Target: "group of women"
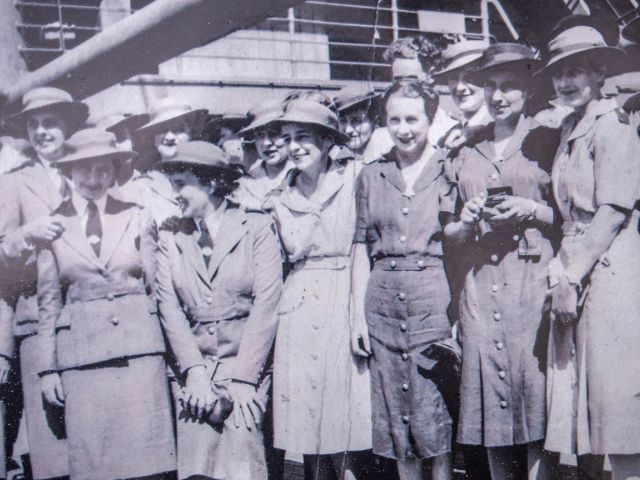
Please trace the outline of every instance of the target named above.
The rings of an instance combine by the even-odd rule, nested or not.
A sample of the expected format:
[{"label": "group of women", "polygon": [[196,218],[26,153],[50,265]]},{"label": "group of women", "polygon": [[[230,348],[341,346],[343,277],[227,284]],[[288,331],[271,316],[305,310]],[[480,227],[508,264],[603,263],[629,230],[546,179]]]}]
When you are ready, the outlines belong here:
[{"label": "group of women", "polygon": [[[633,327],[640,300],[632,286],[640,266],[640,164],[636,114],[626,112],[600,92],[604,79],[616,70],[621,55],[592,23],[571,18],[556,26],[539,58],[525,45],[466,41],[449,46],[435,81],[448,88],[459,115],[435,142],[432,128],[443,116],[438,96],[428,83],[414,76],[397,78],[382,96],[366,89],[347,87],[333,98],[318,91],[295,92],[282,102],[260,102],[234,137],[244,139],[244,166],[233,162],[221,135],[219,146],[198,139],[206,114],[167,97],[147,115],[88,120],[88,108],[57,88],[37,88],[25,95],[23,111],[9,118],[6,126],[30,141],[29,158],[4,177],[0,218],[2,283],[0,367],[7,372],[16,339],[25,403],[24,412],[33,479],[262,479],[268,475],[262,424],[273,422],[273,447],[304,458],[305,478],[374,478],[374,455],[394,460],[400,479],[451,479],[453,443],[485,449],[492,479],[559,479],[558,454],[609,455],[615,480],[640,477],[640,380],[624,372],[639,359],[640,330]],[[530,116],[529,99],[542,91],[568,112],[556,129],[541,126]],[[368,157],[378,120],[394,146],[379,158]]]}]

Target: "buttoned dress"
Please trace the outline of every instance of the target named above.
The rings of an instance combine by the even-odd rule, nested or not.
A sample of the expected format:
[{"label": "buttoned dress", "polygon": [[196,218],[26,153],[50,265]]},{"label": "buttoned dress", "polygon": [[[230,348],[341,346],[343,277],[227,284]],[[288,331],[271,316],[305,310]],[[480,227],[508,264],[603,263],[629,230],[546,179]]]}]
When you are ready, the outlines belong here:
[{"label": "buttoned dress", "polygon": [[603,99],[590,104],[582,118],[570,115],[564,120],[561,141],[553,168],[553,190],[563,221],[563,237],[559,258],[565,266],[584,248],[585,235],[598,208],[606,204],[630,214],[630,218],[622,227],[611,245],[592,269],[581,298],[581,313],[575,326],[553,325],[548,376],[548,420],[546,448],[555,451],[583,454],[640,454],[640,380],[634,369],[640,362],[638,318],[640,303],[637,287],[637,275],[640,270],[640,256],[639,211],[633,208],[640,195],[640,154],[636,132],[637,120],[630,123],[625,114],[618,111],[614,100]]},{"label": "buttoned dress", "polygon": [[[553,257],[552,228],[540,228],[530,220],[502,229],[489,229],[484,220],[459,249],[458,262],[464,277],[459,306],[463,359],[460,392],[461,405],[457,442],[494,447],[528,443],[542,439],[545,433],[545,368],[548,325],[548,309],[545,304],[548,264]],[[533,200],[542,205],[549,205],[551,196],[550,173],[538,159],[528,158],[523,154],[522,145],[529,132],[538,125],[533,120],[521,118],[511,139],[500,156],[495,153],[492,126],[487,127],[484,138],[475,145],[463,148],[452,162],[460,206],[490,188],[511,187],[515,196]]]},{"label": "buttoned dress", "polygon": [[429,160],[417,179],[411,192],[407,190],[394,149],[375,163],[364,166],[359,176],[356,190],[357,214],[355,241],[366,244],[368,252],[374,262],[365,297],[365,315],[372,343],[372,357],[370,361],[374,453],[393,459],[431,458],[451,451],[453,413],[447,405],[441,389],[443,385],[434,374],[435,360],[430,358],[429,349],[435,342],[451,340],[451,328],[447,315],[450,291],[443,264],[441,211],[450,212],[452,208],[447,197],[449,186],[444,180],[443,168],[446,151],[433,149]]},{"label": "buttoned dress", "polygon": [[231,380],[255,385],[264,403],[269,385],[263,383],[266,362],[273,345],[278,322],[277,307],[282,289],[282,272],[280,248],[275,227],[269,215],[245,211],[236,204],[227,203],[217,235],[213,235],[213,247],[208,266],[198,243],[200,233],[191,220],[173,231],[161,231],[158,264],[158,306],[167,339],[178,373],[174,387],[177,428],[178,476],[182,479],[198,476],[229,479],[267,479],[262,432],[254,427],[250,432],[243,426],[236,428],[231,417],[221,426],[195,420],[184,408],[180,401],[180,387],[184,386],[187,370],[196,365],[205,365],[214,390],[225,387]]},{"label": "buttoned dress", "polygon": [[40,314],[38,329],[38,370],[41,376],[52,371],[60,374],[65,397],[65,423],[69,456],[69,475],[71,479],[94,479],[107,480],[135,478],[175,471],[175,453],[168,386],[166,380],[165,347],[160,324],[151,295],[155,277],[155,241],[149,230],[150,219],[142,207],[107,196],[100,217],[103,234],[98,257],[92,248],[85,232],[83,201],[72,197],[55,210],[64,228],[62,235],[38,253],[38,303]]},{"label": "buttoned dress", "polygon": [[287,257],[292,266],[286,279],[279,311],[279,325],[274,356],[274,446],[287,451],[312,455],[371,449],[370,381],[367,363],[352,354],[350,340],[350,293],[352,244],[355,227],[355,212],[354,191],[357,167],[354,161],[342,166],[333,163],[314,193],[307,199],[295,185],[297,172],[292,172],[281,188],[273,192],[267,203],[273,212]]},{"label": "buttoned dress", "polygon": [[59,206],[68,190],[66,182],[58,171],[46,166],[32,153],[31,157],[24,163],[1,177],[3,184],[0,195],[0,233],[2,237],[0,244],[0,261],[3,307],[0,311],[0,324],[2,331],[0,338],[0,354],[10,358],[12,354],[14,335],[18,346],[26,426],[32,472],[35,480],[59,477],[68,474],[68,462],[62,409],[41,401],[40,381],[37,374],[37,359],[38,349],[36,339],[38,321],[36,252],[33,245],[28,245],[25,239],[25,225],[39,218],[49,216]]}]

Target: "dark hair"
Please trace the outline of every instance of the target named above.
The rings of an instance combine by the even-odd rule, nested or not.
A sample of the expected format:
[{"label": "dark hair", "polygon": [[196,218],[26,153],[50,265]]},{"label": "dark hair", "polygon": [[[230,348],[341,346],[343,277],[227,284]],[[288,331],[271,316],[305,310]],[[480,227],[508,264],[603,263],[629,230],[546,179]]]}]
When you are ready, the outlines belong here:
[{"label": "dark hair", "polygon": [[386,62],[391,63],[396,59],[415,59],[419,60],[424,71],[429,75],[434,71],[440,68],[442,61],[442,52],[452,42],[451,38],[444,37],[441,35],[432,35],[424,34],[417,37],[404,37],[396,40],[390,44],[383,54],[383,58]]},{"label": "dark hair", "polygon": [[399,94],[406,98],[422,98],[425,112],[431,123],[434,119],[439,103],[439,98],[435,91],[425,82],[414,79],[401,79],[393,83],[385,92],[382,102],[382,118],[386,119],[386,108],[390,97],[395,94]]},{"label": "dark hair", "polygon": [[[74,167],[83,163],[91,163],[87,160],[81,160],[65,163],[60,163],[57,167],[63,175],[70,179],[72,178],[72,170]],[[122,166],[123,160],[112,159],[111,163],[113,164],[114,170],[114,183],[118,179]]]},{"label": "dark hair", "polygon": [[[205,166],[191,165],[178,163],[176,164],[169,164],[162,167],[161,171],[169,175],[176,173],[188,172],[193,174],[197,179],[201,186],[208,188],[214,181],[216,186],[215,190],[213,194],[221,198],[230,195],[237,188],[239,184],[232,174],[228,174],[223,171]],[[242,173],[239,167],[237,172]],[[234,165],[232,168],[236,168]]]},{"label": "dark hair", "polygon": [[318,90],[301,90],[299,91],[291,91],[285,98],[283,103],[285,111],[287,106],[291,101],[300,99],[313,101],[328,108],[338,115],[338,110],[332,97]]}]

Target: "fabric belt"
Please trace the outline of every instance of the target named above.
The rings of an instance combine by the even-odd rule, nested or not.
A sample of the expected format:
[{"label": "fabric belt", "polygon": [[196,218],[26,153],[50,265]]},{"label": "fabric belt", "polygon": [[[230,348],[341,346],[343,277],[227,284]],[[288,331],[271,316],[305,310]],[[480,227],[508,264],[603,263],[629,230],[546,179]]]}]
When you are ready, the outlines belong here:
[{"label": "fabric belt", "polygon": [[221,321],[227,321],[241,319],[245,318],[249,316],[249,311],[243,312],[234,312],[233,314],[227,315],[221,314],[220,309],[207,306],[208,307],[192,307],[188,310],[194,322],[203,324],[220,322]]},{"label": "fabric belt", "polygon": [[386,257],[375,258],[374,269],[389,271],[420,271],[430,267],[443,267],[443,260],[441,257],[431,256],[386,256]]},{"label": "fabric belt", "polygon": [[145,288],[141,281],[137,282],[114,282],[103,284],[93,285],[73,284],[68,289],[66,298],[68,303],[84,302],[105,299],[112,300],[116,298],[128,295],[139,295],[146,294]]},{"label": "fabric belt", "polygon": [[309,270],[313,269],[326,270],[342,270],[351,266],[351,256],[332,256],[330,257],[309,257],[298,260],[293,265],[293,270]]}]

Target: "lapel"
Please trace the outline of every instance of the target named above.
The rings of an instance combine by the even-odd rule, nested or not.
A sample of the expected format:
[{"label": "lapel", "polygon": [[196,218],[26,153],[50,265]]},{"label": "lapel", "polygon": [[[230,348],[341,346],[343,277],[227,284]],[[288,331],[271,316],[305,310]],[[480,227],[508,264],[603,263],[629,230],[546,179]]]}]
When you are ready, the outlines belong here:
[{"label": "lapel", "polygon": [[104,265],[108,265],[128,228],[137,209],[132,207],[132,205],[116,200],[108,195],[106,200],[105,211],[103,217],[103,234],[101,242],[100,255],[100,260]]},{"label": "lapel", "polygon": [[585,113],[575,126],[568,138],[567,142],[570,142],[587,134],[592,128],[599,117],[616,109],[618,104],[612,99],[601,99],[590,105]]},{"label": "lapel", "polygon": [[[195,228],[192,232],[188,233],[181,231],[174,233],[174,239],[176,244],[184,259],[189,263],[200,279],[209,290],[211,288],[205,263],[200,248],[197,243],[198,239],[199,231]],[[187,272],[184,273],[188,276]]]},{"label": "lapel", "polygon": [[64,218],[64,232],[60,239],[79,255],[86,260],[92,265],[102,269],[103,267],[90,245],[85,233],[82,228],[79,217],[70,199],[66,199],[55,212]]},{"label": "lapel", "polygon": [[[34,195],[38,198],[48,207],[49,211],[54,211],[61,203],[64,199],[53,183],[44,165],[38,160],[34,158],[32,161],[32,166],[28,167],[23,170],[23,174],[25,178],[24,186]],[[63,179],[68,190],[68,185],[63,177]]]},{"label": "lapel", "polygon": [[440,149],[436,149],[431,156],[428,162],[418,177],[413,188],[415,192],[421,191],[430,185],[442,174],[444,162],[447,154],[446,150]]},{"label": "lapel", "polygon": [[243,210],[232,204],[228,203],[220,225],[219,232],[213,240],[214,245],[212,255],[210,258],[208,270],[208,278],[212,280],[216,274],[219,267],[224,258],[231,252],[240,241],[249,231],[247,223],[247,218]]},{"label": "lapel", "polygon": [[406,185],[399,167],[398,166],[395,154],[395,146],[392,151],[385,155],[381,164],[380,176],[393,186],[402,194],[406,191]]},{"label": "lapel", "polygon": [[330,169],[325,176],[322,183],[309,199],[300,193],[298,189],[294,187],[295,181],[295,176],[287,177],[285,184],[282,189],[282,193],[280,198],[280,202],[291,211],[302,213],[318,213],[323,210],[326,206],[344,186],[345,181],[344,179],[345,167],[332,163]]},{"label": "lapel", "polygon": [[510,141],[503,151],[503,161],[507,162],[506,161],[522,150],[522,144],[525,138],[529,132],[531,123],[523,116],[520,119],[512,137]]}]

